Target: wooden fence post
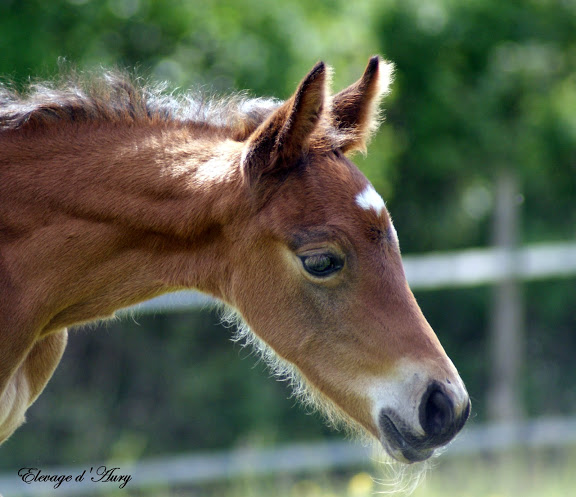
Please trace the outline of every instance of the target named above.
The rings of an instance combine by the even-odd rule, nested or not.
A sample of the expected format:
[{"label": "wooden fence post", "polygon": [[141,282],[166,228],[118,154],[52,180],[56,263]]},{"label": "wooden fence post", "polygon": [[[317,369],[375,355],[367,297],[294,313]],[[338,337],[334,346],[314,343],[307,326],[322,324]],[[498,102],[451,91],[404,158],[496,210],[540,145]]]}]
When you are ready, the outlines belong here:
[{"label": "wooden fence post", "polygon": [[521,373],[523,366],[524,348],[523,315],[523,299],[517,270],[520,215],[520,198],[517,173],[510,168],[501,168],[496,177],[494,218],[493,225],[493,241],[501,259],[501,270],[504,276],[493,288],[490,334],[489,367],[491,374],[488,396],[488,413],[492,421],[507,422],[517,422],[523,415],[523,406],[521,392]]}]

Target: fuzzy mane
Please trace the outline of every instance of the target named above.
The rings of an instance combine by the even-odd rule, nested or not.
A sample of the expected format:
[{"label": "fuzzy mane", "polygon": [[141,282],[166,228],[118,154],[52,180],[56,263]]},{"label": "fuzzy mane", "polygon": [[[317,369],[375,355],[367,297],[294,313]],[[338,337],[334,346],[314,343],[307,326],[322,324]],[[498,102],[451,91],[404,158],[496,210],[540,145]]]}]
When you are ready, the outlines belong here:
[{"label": "fuzzy mane", "polygon": [[30,85],[25,91],[19,92],[7,85],[0,84],[0,132],[29,129],[44,130],[64,122],[85,123],[116,123],[145,124],[179,123],[200,128],[207,128],[225,137],[240,141],[246,139],[267,116],[283,102],[278,100],[262,98],[249,98],[241,93],[218,100],[200,92],[180,94],[167,91],[167,84],[143,84],[141,78],[134,78],[120,71],[109,71],[96,76],[70,73],[60,78],[59,83],[38,83]]},{"label": "fuzzy mane", "polygon": [[[12,85],[0,83],[0,135],[12,132],[37,131],[50,131],[64,123],[96,125],[100,124],[145,125],[179,125],[192,128],[197,132],[207,132],[213,137],[244,142],[272,112],[283,104],[282,100],[271,98],[251,98],[242,92],[219,98],[202,91],[181,92],[169,91],[167,83],[147,83],[143,78],[133,76],[126,72],[116,70],[97,73],[81,73],[69,71],[54,81],[34,83],[19,91]],[[322,112],[322,118],[313,137],[314,147],[319,151],[328,151],[344,147],[350,150],[359,150],[365,153],[366,143],[380,122],[377,104],[387,92],[391,77],[392,65],[382,64],[383,82],[376,91],[381,95],[373,101],[373,117],[367,120],[368,132],[361,125],[345,128],[332,113],[332,102],[327,85],[327,103]],[[326,68],[330,80],[330,68]]]}]

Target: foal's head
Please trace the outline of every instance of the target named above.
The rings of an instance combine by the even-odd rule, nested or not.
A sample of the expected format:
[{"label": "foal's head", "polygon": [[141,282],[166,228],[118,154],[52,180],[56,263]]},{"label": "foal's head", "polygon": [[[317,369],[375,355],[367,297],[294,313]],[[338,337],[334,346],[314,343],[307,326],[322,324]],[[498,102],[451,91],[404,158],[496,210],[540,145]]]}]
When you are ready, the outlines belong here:
[{"label": "foal's head", "polygon": [[406,282],[397,235],[383,200],[346,154],[364,149],[371,132],[375,129],[378,100],[388,91],[391,67],[375,56],[358,82],[331,98],[327,91],[328,69],[319,62],[301,83],[294,95],[276,110],[246,139],[241,160],[242,175],[252,204],[251,218],[235,233],[232,264],[226,297],[239,311],[254,333],[297,371],[319,399],[335,405],[339,411],[379,439],[390,456],[407,463],[430,458],[435,448],[446,444],[463,427],[471,406],[463,382],[420,310]]}]

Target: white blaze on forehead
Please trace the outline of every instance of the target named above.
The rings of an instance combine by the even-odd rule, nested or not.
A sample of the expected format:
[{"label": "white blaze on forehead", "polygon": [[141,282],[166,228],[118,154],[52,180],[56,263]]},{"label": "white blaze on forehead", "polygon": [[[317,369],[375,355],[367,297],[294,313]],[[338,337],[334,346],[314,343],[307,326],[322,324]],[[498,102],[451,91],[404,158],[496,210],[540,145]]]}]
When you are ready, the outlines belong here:
[{"label": "white blaze on forehead", "polygon": [[389,231],[392,238],[398,245],[399,243],[399,241],[397,232],[393,224],[392,220],[390,220],[390,224]]},{"label": "white blaze on forehead", "polygon": [[385,203],[382,198],[371,185],[367,185],[365,189],[357,195],[355,199],[357,205],[359,205],[362,209],[367,210],[373,209],[379,216],[385,207]]}]

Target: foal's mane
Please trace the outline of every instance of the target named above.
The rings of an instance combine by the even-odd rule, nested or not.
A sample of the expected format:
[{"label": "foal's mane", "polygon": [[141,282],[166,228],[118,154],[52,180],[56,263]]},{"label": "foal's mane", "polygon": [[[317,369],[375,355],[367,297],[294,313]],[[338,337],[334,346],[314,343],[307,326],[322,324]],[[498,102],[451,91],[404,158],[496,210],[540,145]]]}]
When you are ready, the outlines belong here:
[{"label": "foal's mane", "polygon": [[63,123],[101,123],[148,124],[179,123],[216,131],[224,137],[240,140],[246,139],[267,116],[282,103],[279,99],[249,98],[244,94],[237,94],[223,98],[214,98],[200,91],[178,94],[174,91],[169,92],[165,83],[149,84],[122,71],[107,71],[96,75],[69,72],[59,78],[58,82],[45,82],[31,84],[21,92],[0,82],[0,133],[26,129],[45,130]]}]

